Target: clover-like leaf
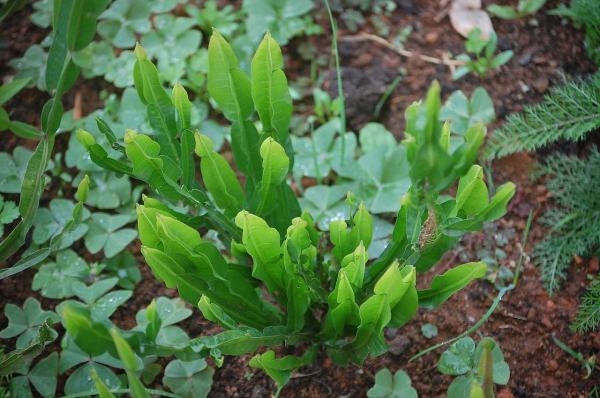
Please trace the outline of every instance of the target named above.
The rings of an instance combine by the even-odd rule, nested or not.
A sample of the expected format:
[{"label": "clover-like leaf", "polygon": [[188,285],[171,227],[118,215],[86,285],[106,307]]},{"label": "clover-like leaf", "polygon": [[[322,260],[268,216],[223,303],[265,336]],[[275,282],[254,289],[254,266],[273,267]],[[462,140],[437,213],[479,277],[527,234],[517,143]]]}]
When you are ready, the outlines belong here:
[{"label": "clover-like leaf", "polygon": [[114,256],[121,252],[130,243],[134,240],[137,235],[137,231],[130,228],[120,229],[131,221],[129,215],[112,215],[105,213],[93,213],[87,224],[89,229],[84,239],[86,248],[93,254],[103,250],[106,257],[109,258]]},{"label": "clover-like leaf", "polygon": [[45,398],[51,398],[55,396],[57,386],[58,364],[58,353],[54,352],[37,362],[31,369],[20,372],[23,375],[12,378],[10,382],[10,387],[11,395],[18,396],[29,397],[33,396],[30,386],[30,383],[40,395]]},{"label": "clover-like leaf", "polygon": [[191,4],[185,7],[186,12],[192,17],[196,18],[197,24],[201,27],[204,32],[209,33],[215,28],[226,37],[232,37],[239,28],[240,25],[238,21],[240,14],[231,4],[226,5],[220,9],[218,7],[217,1],[213,0],[208,0],[203,3],[203,7],[199,8]]},{"label": "clover-like leaf", "polygon": [[14,149],[12,156],[8,153],[4,152],[0,152],[0,192],[5,193],[20,193],[22,181],[24,176],[27,164],[33,152],[23,147],[19,146]]},{"label": "clover-like leaf", "polygon": [[163,13],[168,12],[172,10],[179,4],[185,3],[187,1],[185,0],[153,0],[152,3],[151,9],[152,13]]},{"label": "clover-like leaf", "polygon": [[308,210],[321,230],[325,231],[329,230],[329,225],[332,220],[346,218],[348,209],[344,199],[349,191],[351,191],[352,186],[348,184],[341,184],[331,186],[319,185],[308,188],[304,193],[303,197],[299,199],[302,208]]},{"label": "clover-like leaf", "polygon": [[125,50],[120,53],[119,56],[113,59],[106,66],[105,79],[110,82],[112,82],[118,88],[132,87],[134,83],[132,71],[136,60],[133,51]]},{"label": "clover-like leaf", "polygon": [[47,319],[52,323],[59,321],[59,317],[52,311],[46,311],[41,308],[41,304],[34,298],[29,297],[25,302],[22,308],[10,303],[5,305],[4,313],[8,321],[7,327],[0,331],[0,338],[13,338],[18,336],[16,343],[16,349],[22,349],[29,345],[37,336],[40,327]]},{"label": "clover-like leaf", "polygon": [[7,64],[16,70],[15,79],[26,78],[30,78],[29,87],[36,87],[42,91],[46,90],[45,74],[47,57],[48,55],[41,45],[34,44],[33,46],[29,47],[21,58],[16,58],[9,61]]},{"label": "clover-like leaf", "polygon": [[77,283],[81,283],[90,273],[90,269],[87,263],[72,250],[65,250],[59,252],[56,256],[55,261],[44,263],[33,278],[32,287],[34,291],[41,290],[41,294],[45,297],[57,299],[71,297],[75,294],[73,289]]},{"label": "clover-like leaf", "polygon": [[285,45],[290,38],[305,33],[310,33],[314,28],[314,23],[306,15],[314,6],[313,0],[281,0],[276,2],[257,0],[244,0],[243,7],[248,16],[246,20],[246,28],[247,34],[252,42],[258,42],[265,32],[269,31],[275,39],[281,45]]},{"label": "clover-like leaf", "polygon": [[345,171],[344,168],[352,167],[352,159],[356,146],[356,139],[355,135],[351,133],[347,133],[344,138],[345,139],[343,160],[341,150],[341,137],[336,135],[339,135],[340,124],[338,119],[333,119],[315,130],[311,137],[305,137],[299,138],[292,135],[292,140],[295,151],[294,170],[294,174],[297,178],[304,177],[325,178],[333,170],[344,175],[353,174],[352,171]]},{"label": "clover-like leaf", "polygon": [[495,118],[494,105],[486,90],[482,87],[478,87],[473,92],[469,100],[461,90],[452,93],[441,110],[440,119],[444,121],[447,120],[451,122],[451,128],[452,132],[462,135],[467,131],[469,127],[477,123],[490,124]]},{"label": "clover-like leaf", "polygon": [[170,362],[166,367],[164,372],[163,383],[172,391],[179,396],[186,398],[203,398],[207,396],[211,389],[214,370],[208,365],[204,359],[197,359],[189,362],[185,362],[177,359]]},{"label": "clover-like leaf", "polygon": [[391,151],[383,145],[378,147],[364,154],[358,161],[361,171],[359,197],[364,200],[367,207],[371,212],[377,214],[389,212],[397,212],[400,207],[400,199],[408,190],[411,184],[409,176],[409,164],[407,160],[405,147],[399,145]]},{"label": "clover-like leaf", "polygon": [[156,30],[150,32],[144,35],[141,40],[142,45],[149,55],[157,59],[158,63],[158,68],[163,79],[169,82],[173,83],[181,78],[185,70],[185,60],[196,51],[198,50],[202,37],[201,31],[191,29],[196,23],[193,18],[178,17],[168,14],[155,16],[154,23]]},{"label": "clover-like leaf", "polygon": [[31,21],[36,25],[42,28],[50,28],[54,2],[50,0],[36,0],[32,6],[34,11],[31,14]]},{"label": "clover-like leaf", "polygon": [[91,173],[91,185],[87,204],[102,209],[115,209],[122,206],[130,201],[132,193],[130,178],[126,176],[118,176],[112,172]]},{"label": "clover-like leaf", "polygon": [[[34,227],[33,238],[34,243],[39,245],[45,243],[53,236],[62,231],[71,218],[72,213],[75,203],[69,200],[60,198],[56,198],[51,201],[48,208],[40,208],[36,214],[33,223]],[[84,236],[88,230],[87,224],[78,224],[65,238],[68,245]],[[82,212],[82,220],[88,219],[90,215],[89,211],[84,208]]]},{"label": "clover-like leaf", "polygon": [[449,349],[442,354],[438,363],[438,369],[441,373],[451,375],[461,375],[466,373],[474,367],[475,363],[473,356],[474,356],[476,347],[473,339],[467,336],[460,339],[451,345]]},{"label": "clover-like leaf", "polygon": [[12,223],[16,219],[18,218],[20,214],[17,205],[12,201],[5,201],[1,195],[0,197],[0,236],[4,235],[4,225]]},{"label": "clover-like leaf", "polygon": [[98,76],[102,76],[106,74],[110,65],[115,61],[116,57],[112,45],[106,41],[91,42],[86,48],[73,54],[73,62],[82,68],[82,73],[85,78],[92,78]]},{"label": "clover-like leaf", "polygon": [[417,391],[412,387],[410,378],[407,373],[400,369],[392,376],[391,372],[386,368],[385,368],[378,371],[375,376],[375,384],[367,393],[367,397],[372,398],[418,398]]},{"label": "clover-like leaf", "polygon": [[119,279],[118,284],[122,288],[131,290],[141,281],[141,274],[136,260],[132,253],[128,251],[124,251],[116,256],[106,260],[98,266],[102,268],[102,274],[111,277],[116,277]]},{"label": "clover-like leaf", "polygon": [[134,46],[136,41],[135,33],[146,33],[150,31],[151,27],[149,18],[151,11],[151,3],[144,0],[117,0],[112,3],[110,7],[99,16],[98,33],[104,38],[111,41],[114,46],[121,48],[129,48]]},{"label": "clover-like leaf", "polygon": [[64,393],[68,395],[91,391],[94,387],[94,383],[90,378],[91,371],[96,371],[100,379],[111,389],[119,388],[121,385],[119,378],[110,368],[122,369],[123,367],[120,361],[107,353],[92,357],[78,347],[71,337],[67,336],[65,339],[59,362],[59,370],[62,375],[69,370],[83,364],[71,372],[65,383],[64,389]]}]

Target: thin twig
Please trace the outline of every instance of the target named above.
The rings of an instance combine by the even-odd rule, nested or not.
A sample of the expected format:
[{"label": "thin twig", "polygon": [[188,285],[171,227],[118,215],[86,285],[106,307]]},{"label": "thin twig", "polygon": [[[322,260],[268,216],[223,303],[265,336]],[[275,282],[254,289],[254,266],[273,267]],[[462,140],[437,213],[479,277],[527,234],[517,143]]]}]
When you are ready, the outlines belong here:
[{"label": "thin twig", "polygon": [[361,41],[372,41],[381,45],[395,52],[400,55],[407,57],[417,57],[426,62],[453,67],[465,65],[464,61],[446,59],[442,59],[402,49],[397,48],[383,38],[373,34],[366,33],[362,33],[357,35],[345,36],[340,39],[342,41],[352,42]]}]

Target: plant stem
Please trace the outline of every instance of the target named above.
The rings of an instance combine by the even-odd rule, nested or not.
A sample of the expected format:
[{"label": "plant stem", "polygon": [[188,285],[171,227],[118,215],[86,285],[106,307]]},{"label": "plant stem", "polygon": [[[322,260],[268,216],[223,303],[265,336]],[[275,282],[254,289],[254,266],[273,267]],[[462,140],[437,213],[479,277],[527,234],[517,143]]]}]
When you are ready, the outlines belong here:
[{"label": "plant stem", "polygon": [[332,34],[332,51],[335,61],[338,92],[338,97],[340,100],[340,119],[341,141],[340,161],[340,165],[343,166],[345,151],[346,116],[344,94],[343,90],[341,72],[337,40],[337,29],[328,0],[324,0],[325,5],[327,10],[330,22]]}]

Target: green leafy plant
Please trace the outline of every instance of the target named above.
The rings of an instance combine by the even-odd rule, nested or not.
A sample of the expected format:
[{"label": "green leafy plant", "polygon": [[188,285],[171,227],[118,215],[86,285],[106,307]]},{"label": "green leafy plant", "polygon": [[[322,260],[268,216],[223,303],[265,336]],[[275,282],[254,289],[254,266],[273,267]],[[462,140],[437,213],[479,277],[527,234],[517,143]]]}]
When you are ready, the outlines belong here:
[{"label": "green leafy plant", "polygon": [[197,23],[204,33],[208,35],[212,33],[213,28],[216,29],[226,37],[232,37],[237,33],[240,28],[240,11],[235,9],[232,5],[226,5],[219,10],[218,5],[215,0],[208,0],[203,3],[202,9],[191,4],[186,6],[185,11],[192,17],[196,18]]},{"label": "green leafy plant", "polygon": [[[54,323],[59,320],[56,314],[52,311],[46,311],[41,308],[41,304],[34,298],[29,297],[25,302],[22,308],[10,303],[5,306],[4,313],[8,321],[7,327],[0,331],[0,338],[6,339],[9,338],[16,338],[16,349],[23,349],[32,344],[38,335],[45,322]],[[56,337],[56,333],[52,330],[50,334],[54,336],[52,340]]]},{"label": "green leafy plant", "polygon": [[546,185],[553,195],[556,205],[548,210],[543,216],[542,221],[550,229],[550,233],[540,242],[535,246],[533,254],[534,261],[540,269],[542,280],[550,294],[555,293],[559,288],[561,283],[566,277],[566,271],[571,263],[573,255],[589,256],[600,243],[598,208],[596,183],[600,180],[600,153],[595,147],[586,160],[562,155],[558,155],[547,159],[545,163],[541,165],[539,173],[550,177]]},{"label": "green leafy plant", "polygon": [[594,370],[596,369],[596,357],[594,354],[587,359],[582,353],[575,350],[556,337],[555,335],[552,335],[552,339],[555,344],[561,349],[578,361],[586,372],[586,378],[589,378]]},{"label": "green leafy plant", "polygon": [[440,118],[444,121],[448,120],[450,123],[451,132],[458,134],[463,134],[473,125],[477,123],[489,124],[494,121],[495,117],[494,105],[491,98],[483,87],[479,87],[474,90],[469,98],[461,91],[456,91],[450,95],[441,111]]},{"label": "green leafy plant", "polygon": [[492,4],[487,7],[487,11],[494,16],[504,19],[516,19],[521,18],[532,15],[539,11],[543,7],[547,0],[519,0],[516,8],[509,6],[504,6],[496,4]]},{"label": "green leafy plant", "polygon": [[16,58],[9,61],[7,64],[16,70],[15,79],[27,79],[29,85],[37,88],[42,91],[46,91],[45,73],[48,54],[41,45],[33,45],[27,49],[24,55],[20,58]]},{"label": "green leafy plant", "polygon": [[4,229],[5,225],[11,224],[14,220],[18,218],[19,212],[15,202],[11,201],[7,201],[0,195],[0,236],[4,235]]},{"label": "green leafy plant", "polygon": [[578,141],[584,138],[587,134],[600,126],[600,74],[586,79],[570,81],[561,86],[552,88],[541,103],[531,106],[526,106],[523,112],[509,115],[505,123],[498,129],[494,130],[486,147],[487,158],[501,157],[521,151],[529,151],[538,149],[560,140]]},{"label": "green leafy plant", "polygon": [[391,372],[386,368],[385,368],[378,371],[375,376],[375,384],[367,393],[367,397],[372,398],[418,398],[417,392],[411,385],[411,381],[407,373],[400,369],[392,376]]},{"label": "green leafy plant", "polygon": [[465,45],[465,50],[469,53],[474,55],[474,58],[467,54],[462,54],[456,57],[457,60],[465,62],[465,65],[458,67],[452,76],[454,80],[460,79],[471,72],[476,74],[480,79],[484,78],[490,70],[498,68],[508,62],[513,57],[513,52],[509,50],[495,55],[497,44],[497,37],[495,32],[491,32],[487,39],[483,38],[479,28],[475,28],[469,32]]},{"label": "green leafy plant", "polygon": [[490,338],[486,337],[481,339],[477,345],[471,337],[464,337],[451,345],[449,349],[442,354],[438,363],[437,368],[441,373],[453,376],[457,376],[448,388],[448,398],[457,398],[469,397],[476,398],[494,398],[494,384],[507,385],[510,375],[510,370],[498,345]]},{"label": "green leafy plant", "polygon": [[[161,86],[158,72],[141,47],[136,48],[135,83],[140,99],[146,104],[155,138],[129,130],[123,141],[124,160],[112,158],[91,134],[80,131],[78,137],[98,165],[145,181],[156,198],[144,197],[144,204],[137,207],[138,229],[144,256],[156,277],[177,290],[183,299],[199,307],[206,318],[226,329],[220,334],[194,339],[189,345],[194,352],[214,357],[218,364],[223,356],[255,353],[259,347],[272,347],[284,344],[308,347],[303,355],[278,358],[270,350],[251,358],[250,365],[264,370],[282,388],[296,368],[312,362],[318,349],[323,347],[337,364],[361,363],[369,356],[381,355],[387,348],[382,337],[385,326],[401,327],[421,308],[436,308],[458,290],[486,274],[483,262],[462,264],[434,278],[430,288],[416,291],[416,274],[432,268],[460,236],[502,216],[514,191],[513,183],[502,185],[490,200],[481,167],[473,165],[485,135],[485,127],[479,123],[471,127],[454,150],[449,147],[450,130],[440,122],[440,87],[434,83],[425,101],[407,109],[407,138],[396,154],[408,170],[407,186],[389,245],[369,267],[367,251],[373,239],[373,219],[363,203],[349,195],[347,209],[329,223],[329,233],[319,232],[309,212],[302,212],[287,180],[294,158],[288,131],[292,109],[279,46],[267,33],[252,60],[250,79],[239,67],[232,49],[217,30],[210,37],[208,90],[225,117],[231,121],[231,142],[236,169],[246,177],[244,186],[226,160],[214,150],[211,139],[190,129],[191,104],[182,86],[176,84],[170,97]],[[90,326],[89,315],[63,310],[70,334],[88,339],[82,329]],[[216,246],[200,237],[198,230],[204,226],[215,230],[231,254],[225,258]],[[200,158],[201,181],[196,179],[193,152]],[[458,181],[456,197],[441,195]],[[261,133],[250,119],[256,110],[260,119]],[[175,203],[185,203],[187,211],[174,207]],[[108,331],[96,329],[97,334],[107,337]],[[80,320],[76,324],[68,320],[72,316]],[[265,286],[260,295],[256,286]]]},{"label": "green leafy plant", "polygon": [[99,17],[98,32],[102,37],[110,41],[115,47],[122,48],[129,48],[134,46],[136,42],[136,33],[143,34],[151,31],[151,24],[149,19],[151,11],[151,2],[140,0],[115,0]]},{"label": "green leafy plant", "polygon": [[[156,361],[160,357],[171,357],[175,355],[182,358],[170,362],[164,370],[163,383],[179,396],[205,397],[210,389],[213,371],[200,356],[189,348],[190,340],[187,334],[175,324],[189,317],[191,313],[179,299],[170,299],[161,296],[136,314],[136,326],[129,330],[118,329],[109,319],[105,306],[73,302],[62,303],[58,308],[68,333],[63,340],[64,349],[61,358],[61,373],[77,367],[68,378],[65,387],[65,394],[78,394],[92,391],[96,388],[117,393],[128,393],[135,397],[154,395],[153,390],[147,390],[144,384],[151,384],[162,370],[162,366]],[[114,369],[124,369],[128,382],[128,389],[122,390],[123,384]],[[105,298],[116,291],[102,297],[96,303]],[[81,290],[82,294],[90,295],[85,290]],[[98,291],[95,296],[103,294]]]},{"label": "green leafy plant", "polygon": [[32,126],[22,122],[10,120],[10,116],[7,111],[2,106],[26,86],[29,81],[29,78],[24,78],[22,79],[15,79],[9,83],[0,86],[0,131],[9,130],[15,134],[23,138],[35,139],[39,138],[39,132]]},{"label": "green leafy plant", "polygon": [[191,29],[196,23],[195,19],[182,17],[175,17],[169,14],[158,15],[154,19],[154,29],[142,36],[141,43],[147,51],[149,55],[156,58],[161,77],[166,81],[174,83],[181,78],[185,71],[186,59],[199,49],[202,38],[201,31]]},{"label": "green leafy plant", "polygon": [[5,193],[19,193],[29,159],[31,158],[32,152],[29,150],[21,146],[17,146],[13,151],[12,156],[8,153],[4,152],[0,152],[0,192]]},{"label": "green leafy plant", "polygon": [[270,0],[244,0],[243,5],[243,9],[247,16],[245,24],[246,30],[246,34],[251,43],[255,43],[259,41],[265,32],[269,32],[278,43],[285,45],[292,37],[304,34],[308,35],[320,33],[322,28],[314,23],[310,15],[306,15],[314,8],[313,0],[282,0],[278,1]]},{"label": "green leafy plant", "polygon": [[53,24],[52,43],[49,50],[47,65],[45,72],[45,86],[54,96],[45,104],[41,114],[41,131],[38,144],[28,163],[20,192],[19,207],[21,218],[15,227],[0,244],[0,260],[4,260],[17,251],[24,243],[38,209],[40,200],[46,181],[44,174],[52,157],[52,153],[56,134],[60,126],[64,110],[61,100],[65,92],[72,87],[76,80],[80,70],[72,61],[72,54],[85,48],[93,39],[96,29],[96,17],[107,7],[108,0],[70,0],[72,1],[56,2],[52,20]]},{"label": "green leafy plant", "polygon": [[572,330],[582,333],[593,331],[597,329],[600,324],[600,277],[596,276],[591,282],[586,292],[582,297],[579,310],[576,318],[572,325]]}]

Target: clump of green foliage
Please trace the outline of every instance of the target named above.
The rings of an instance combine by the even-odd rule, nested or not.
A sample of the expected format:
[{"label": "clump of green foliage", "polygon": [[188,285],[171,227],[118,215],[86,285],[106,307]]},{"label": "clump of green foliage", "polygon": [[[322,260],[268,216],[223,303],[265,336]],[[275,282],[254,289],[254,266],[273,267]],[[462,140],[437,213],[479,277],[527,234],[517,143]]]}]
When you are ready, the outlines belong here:
[{"label": "clump of green foliage", "polygon": [[540,167],[540,173],[550,177],[547,186],[556,204],[544,214],[542,222],[551,229],[551,233],[536,246],[533,254],[534,260],[540,268],[543,281],[551,294],[557,291],[561,283],[566,277],[566,272],[574,255],[585,256],[591,255],[593,251],[600,243],[600,232],[598,228],[600,222],[597,183],[600,179],[600,153],[597,149],[593,149],[586,160],[564,155],[560,155],[549,158]]},{"label": "clump of green foliage", "polygon": [[459,66],[453,74],[453,79],[457,80],[472,72],[476,74],[481,79],[485,77],[490,70],[498,68],[508,62],[513,57],[513,52],[508,50],[495,55],[497,44],[497,36],[495,32],[491,32],[487,40],[483,37],[479,28],[475,28],[469,32],[465,45],[465,49],[468,53],[473,54],[474,58],[467,54],[462,54],[456,57],[457,60],[465,62],[465,65]]},{"label": "clump of green foliage", "polygon": [[412,387],[410,378],[407,373],[400,369],[392,376],[391,372],[386,368],[385,368],[378,371],[375,376],[375,384],[367,393],[367,397],[372,398],[417,398],[418,396],[417,391]]},{"label": "clump of green foliage", "polygon": [[543,7],[547,0],[519,0],[516,8],[509,6],[504,6],[496,4],[492,4],[487,7],[487,11],[494,16],[504,19],[516,19],[521,18],[532,15],[539,11]]},{"label": "clump of green foliage", "polygon": [[441,356],[437,366],[440,372],[447,375],[457,376],[448,388],[448,398],[494,398],[494,384],[506,385],[510,377],[510,371],[498,344],[492,339],[488,337],[482,338],[477,345],[471,337],[464,337],[451,345]]},{"label": "clump of green foliage", "polygon": [[[126,154],[124,161],[114,158],[86,132],[80,129],[78,136],[97,165],[144,181],[157,198],[145,197],[143,205],[138,206],[138,228],[144,257],[156,277],[202,311],[204,317],[226,329],[220,334],[194,339],[189,346],[194,352],[212,356],[219,364],[223,355],[253,354],[261,347],[296,345],[305,353],[278,358],[272,350],[253,356],[249,365],[264,370],[283,388],[294,369],[312,363],[318,349],[323,348],[337,364],[361,363],[369,356],[378,356],[387,350],[382,333],[387,326],[400,327],[414,315],[418,307],[435,308],[473,280],[485,276],[486,266],[480,262],[461,264],[434,278],[429,289],[416,290],[417,274],[431,269],[464,233],[481,229],[483,223],[502,217],[515,190],[512,183],[504,184],[490,199],[481,166],[473,165],[486,132],[483,124],[471,125],[452,148],[450,144],[450,126],[440,122],[440,87],[433,83],[424,102],[414,104],[406,110],[407,127],[401,153],[408,167],[410,186],[402,199],[389,246],[369,266],[367,251],[373,239],[373,218],[359,198],[349,194],[346,209],[329,223],[329,233],[320,231],[308,210],[302,210],[287,180],[295,158],[288,132],[292,108],[279,45],[267,33],[252,59],[250,78],[240,69],[234,52],[220,32],[214,31],[209,42],[208,91],[231,124],[231,143],[236,169],[246,177],[243,185],[227,161],[217,152],[208,137],[190,129],[191,104],[182,85],[175,86],[170,97],[160,84],[159,73],[140,46],[135,51],[134,81],[138,95],[147,108],[153,137],[129,130],[120,143],[109,130],[104,130],[111,145]],[[70,335],[86,336],[93,328],[98,339],[109,341],[109,332],[90,321],[71,322],[69,311],[64,315]],[[216,246],[200,236],[199,229],[215,229],[228,251],[224,256]],[[197,180],[194,153],[200,158],[201,180]],[[256,110],[261,123],[259,132],[252,118]],[[449,188],[458,186],[455,197],[444,194]]]},{"label": "clump of green foliage", "polygon": [[552,88],[541,103],[525,107],[524,112],[509,115],[506,121],[500,128],[495,130],[486,146],[486,153],[488,158],[501,157],[517,152],[535,150],[560,140],[578,141],[583,139],[590,132],[600,127],[600,74],[586,79],[574,80],[556,88]]}]

